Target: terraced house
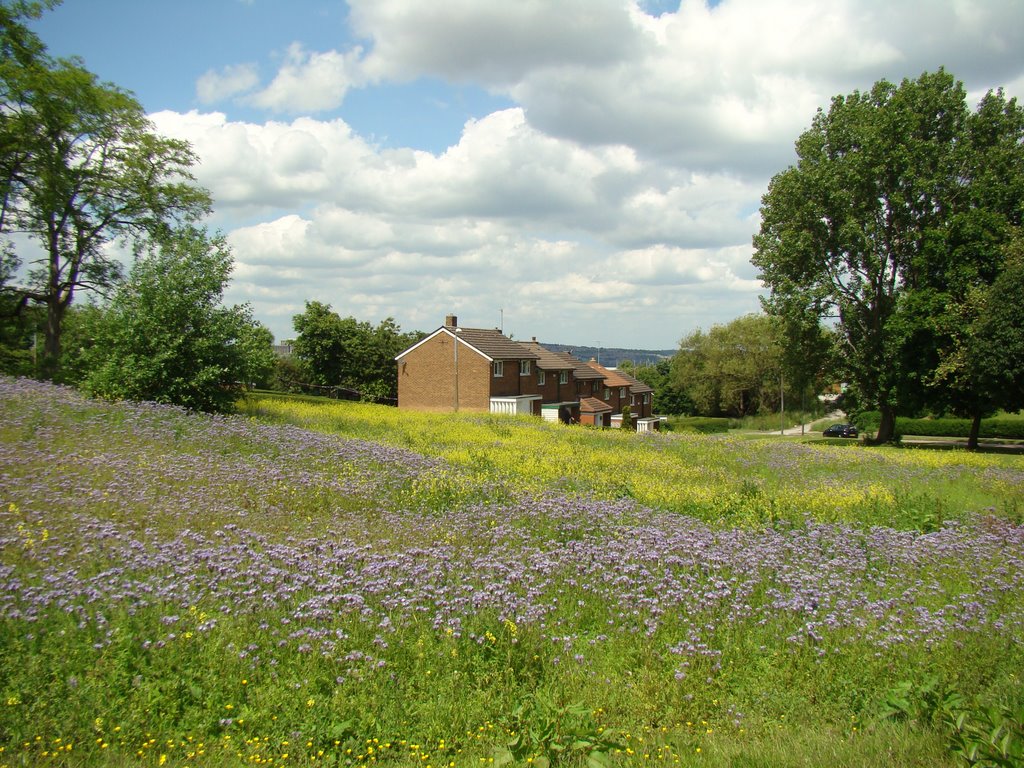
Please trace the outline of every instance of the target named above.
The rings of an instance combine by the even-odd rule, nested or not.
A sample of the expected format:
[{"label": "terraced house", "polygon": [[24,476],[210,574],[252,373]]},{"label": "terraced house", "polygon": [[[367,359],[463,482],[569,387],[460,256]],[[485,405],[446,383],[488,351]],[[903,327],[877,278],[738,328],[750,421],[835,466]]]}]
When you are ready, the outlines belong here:
[{"label": "terraced house", "polygon": [[397,356],[398,374],[398,404],[400,408],[441,411],[484,411],[513,414],[530,414],[567,423],[580,423],[598,426],[621,426],[623,407],[628,406],[638,429],[654,429],[658,420],[651,418],[651,388],[623,373],[606,369],[594,362],[585,363],[566,353],[555,353],[544,348],[535,339],[525,343],[514,341],[496,329],[483,329],[460,326],[456,316],[449,315],[442,326]]}]

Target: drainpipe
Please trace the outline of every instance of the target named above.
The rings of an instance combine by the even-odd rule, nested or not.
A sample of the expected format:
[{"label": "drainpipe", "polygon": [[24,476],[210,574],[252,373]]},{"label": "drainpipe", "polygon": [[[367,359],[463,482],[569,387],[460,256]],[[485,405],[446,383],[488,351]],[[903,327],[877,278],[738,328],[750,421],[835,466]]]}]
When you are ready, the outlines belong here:
[{"label": "drainpipe", "polygon": [[455,386],[454,399],[455,397],[454,406],[455,413],[459,411],[459,359],[458,355],[459,337],[458,335],[461,329],[455,327],[454,332],[454,382]]}]

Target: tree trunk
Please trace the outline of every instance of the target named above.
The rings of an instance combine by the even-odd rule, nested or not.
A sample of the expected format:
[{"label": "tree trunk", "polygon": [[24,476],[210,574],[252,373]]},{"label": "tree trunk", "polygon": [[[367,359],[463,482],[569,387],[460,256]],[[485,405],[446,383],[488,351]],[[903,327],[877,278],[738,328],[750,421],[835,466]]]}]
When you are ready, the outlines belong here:
[{"label": "tree trunk", "polygon": [[892,441],[895,433],[895,413],[892,407],[888,406],[881,406],[880,411],[881,417],[877,433],[874,439],[868,442],[873,445],[882,445]]},{"label": "tree trunk", "polygon": [[982,416],[980,412],[976,412],[973,416],[973,418],[967,445],[968,450],[977,450]]},{"label": "tree trunk", "polygon": [[52,299],[47,302],[47,319],[45,332],[44,351],[41,363],[40,375],[47,380],[52,380],[58,375],[61,353],[61,334],[62,322],[65,311],[65,307],[61,301]]}]

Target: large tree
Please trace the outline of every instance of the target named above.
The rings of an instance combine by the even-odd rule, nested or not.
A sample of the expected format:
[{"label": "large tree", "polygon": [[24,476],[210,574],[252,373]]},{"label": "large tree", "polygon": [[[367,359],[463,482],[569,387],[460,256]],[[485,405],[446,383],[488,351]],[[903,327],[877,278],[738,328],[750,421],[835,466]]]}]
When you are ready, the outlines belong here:
[{"label": "large tree", "polygon": [[21,306],[30,301],[46,306],[43,373],[53,377],[59,364],[62,321],[78,290],[107,290],[120,274],[120,264],[112,254],[112,243],[151,234],[171,224],[192,221],[210,210],[209,193],[193,185],[189,170],[196,160],[187,143],[156,136],[139,103],[131,94],[113,85],[99,82],[78,60],[52,59],[34,34],[22,23],[39,9],[31,3],[0,4],[0,42],[5,54],[0,74],[0,235],[23,233],[36,243],[40,251],[23,259],[34,265],[25,284],[14,288]]},{"label": "large tree", "polygon": [[369,323],[350,317],[343,318],[328,305],[321,302],[306,302],[305,311],[292,319],[297,336],[294,342],[293,351],[309,383],[325,386],[340,386],[359,391],[364,399],[397,398],[397,369],[394,360],[398,354],[420,338],[420,334],[403,333],[393,319],[387,318],[375,327]]},{"label": "large tree", "polygon": [[[933,329],[939,356],[937,368],[928,381],[931,408],[973,418],[969,445],[976,448],[981,419],[1001,408],[1015,410],[1020,407],[1020,392],[1013,375],[996,375],[990,364],[994,358],[979,357],[979,348],[999,349],[990,342],[996,336],[1005,344],[1013,338],[991,324],[992,317],[1012,317],[1013,288],[1020,289],[1021,228],[1024,223],[1024,109],[1000,91],[987,93],[969,119],[967,134],[961,146],[965,176],[971,180],[963,202],[946,227],[936,234],[922,261],[923,277],[914,293],[930,301],[934,310]],[[1018,349],[1009,343],[1004,349],[1008,372],[1012,372]]]},{"label": "large tree", "polygon": [[992,414],[1001,408],[1014,411],[1024,408],[1024,301],[1024,236],[1018,235],[1002,249],[1005,255],[1001,270],[989,286],[971,288],[964,299],[952,303],[936,318],[944,343],[942,359],[933,376],[934,382],[943,394],[942,404],[951,410],[972,417],[972,426],[968,441],[968,448],[977,448],[982,417]]},{"label": "large tree", "polygon": [[723,414],[740,417],[776,408],[780,405],[780,385],[783,373],[783,355],[779,324],[770,316],[750,314],[723,325],[715,325],[707,332],[698,330],[683,339],[672,365],[673,381],[690,399],[698,413],[713,416]]},{"label": "large tree", "polygon": [[202,230],[192,227],[163,234],[149,251],[136,260],[127,281],[118,288],[95,332],[96,336],[89,352],[84,388],[94,394],[113,399],[146,400],[175,404],[194,410],[220,412],[232,410],[239,386],[261,372],[265,375],[273,364],[272,334],[253,320],[248,305],[225,306],[222,298],[234,264],[231,253],[222,235],[211,238]]},{"label": "large tree", "polygon": [[694,411],[694,405],[691,399],[674,378],[672,372],[672,360],[664,359],[653,365],[644,365],[637,367],[620,362],[619,367],[625,370],[639,380],[651,386],[654,391],[652,405],[653,413],[671,415],[692,415]]},{"label": "large tree", "polygon": [[[979,191],[986,173],[971,130],[982,130],[980,119],[967,108],[964,87],[943,69],[896,85],[881,80],[868,92],[834,97],[828,112],[821,110],[796,144],[797,164],[776,175],[762,201],[762,226],[754,241],[754,262],[771,293],[764,305],[770,312],[790,319],[793,327],[805,327],[808,319],[835,321],[844,371],[861,404],[877,407],[882,415],[876,441],[891,439],[897,411],[918,408],[928,401],[931,373],[941,363],[942,349],[932,321],[942,300],[935,286],[945,287],[958,271],[974,273],[986,254],[972,235],[960,250],[953,249],[956,225],[978,224],[996,203],[1008,205],[1009,191],[998,181],[988,184],[984,196]],[[1019,154],[1020,144],[998,138],[987,141]],[[998,134],[998,121],[987,121]]]}]

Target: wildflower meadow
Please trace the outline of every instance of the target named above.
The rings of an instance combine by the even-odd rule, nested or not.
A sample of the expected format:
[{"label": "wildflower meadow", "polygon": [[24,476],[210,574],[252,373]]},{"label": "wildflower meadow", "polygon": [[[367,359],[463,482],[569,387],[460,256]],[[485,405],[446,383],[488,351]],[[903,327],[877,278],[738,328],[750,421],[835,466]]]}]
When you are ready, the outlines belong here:
[{"label": "wildflower meadow", "polygon": [[237,416],[209,417],[162,405],[92,402],[69,388],[0,377],[0,766],[320,765],[343,766],[616,766],[965,765],[1019,757],[1024,661],[1024,457],[859,447],[818,441],[611,432],[482,415],[410,414],[379,406],[252,397]]}]

